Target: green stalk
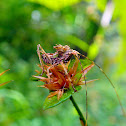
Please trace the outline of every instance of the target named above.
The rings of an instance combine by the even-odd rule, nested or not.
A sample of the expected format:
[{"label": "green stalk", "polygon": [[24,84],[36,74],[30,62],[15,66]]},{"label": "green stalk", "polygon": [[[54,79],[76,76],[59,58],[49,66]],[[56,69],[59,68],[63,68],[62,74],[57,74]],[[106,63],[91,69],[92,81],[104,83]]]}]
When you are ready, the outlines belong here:
[{"label": "green stalk", "polygon": [[84,118],[82,113],[79,108],[77,104],[71,95],[70,100],[72,101],[73,105],[77,111],[81,122],[82,126],[87,126],[85,118]]}]

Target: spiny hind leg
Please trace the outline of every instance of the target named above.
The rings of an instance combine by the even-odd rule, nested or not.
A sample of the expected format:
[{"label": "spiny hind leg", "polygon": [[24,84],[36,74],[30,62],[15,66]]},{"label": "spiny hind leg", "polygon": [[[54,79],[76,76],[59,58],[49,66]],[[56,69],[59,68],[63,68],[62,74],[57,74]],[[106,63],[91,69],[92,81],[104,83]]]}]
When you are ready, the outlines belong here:
[{"label": "spiny hind leg", "polygon": [[[39,58],[40,56],[41,62],[43,62],[42,59],[41,54],[44,54],[45,56],[48,60],[51,65],[52,63],[51,58],[49,56],[44,50],[39,43],[37,46],[37,51]],[[40,51],[40,49],[41,49],[41,50]]]},{"label": "spiny hind leg", "polygon": [[[45,53],[45,52],[39,43],[37,46],[37,55],[38,53],[40,63],[42,68],[42,71],[41,76],[44,72],[44,64],[42,59],[41,54],[42,53],[42,54]],[[41,48],[41,51],[40,50]],[[43,51],[44,52],[42,52],[42,51]]]},{"label": "spiny hind leg", "polygon": [[37,46],[37,53],[39,57],[40,63],[42,67],[42,75],[44,71],[44,65],[42,57],[41,53],[42,54],[46,55],[45,56],[45,59],[46,57],[51,65],[52,63],[52,62],[49,56],[44,50],[39,43]]}]

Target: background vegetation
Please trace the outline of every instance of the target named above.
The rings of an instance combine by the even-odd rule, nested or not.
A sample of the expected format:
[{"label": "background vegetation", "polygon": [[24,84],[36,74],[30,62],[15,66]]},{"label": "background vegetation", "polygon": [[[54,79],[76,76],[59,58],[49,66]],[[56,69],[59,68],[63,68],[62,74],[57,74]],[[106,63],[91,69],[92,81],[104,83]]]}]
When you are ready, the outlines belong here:
[{"label": "background vegetation", "polygon": [[[0,77],[0,83],[10,80],[14,80],[14,81],[0,88],[0,126],[25,126],[23,125],[31,126],[71,126],[80,125],[80,124],[76,110],[73,108],[72,103],[68,100],[54,108],[44,111],[42,109],[42,105],[45,99],[48,94],[48,90],[36,87],[37,85],[42,83],[30,81],[30,77],[35,74],[35,70],[38,69],[37,65],[39,62],[36,50],[37,44],[40,43],[46,52],[54,52],[53,46],[56,44],[68,45],[72,48],[84,54],[101,66],[113,82],[118,92],[123,105],[126,111],[126,96],[125,92],[126,88],[126,48],[126,24],[125,26],[126,18],[125,14],[126,10],[126,0],[115,0],[111,1],[105,0],[0,0],[0,73],[7,69],[11,69],[10,71]],[[92,84],[88,85],[88,122],[89,126],[125,126],[126,120],[122,115],[118,100],[112,87],[98,68],[94,67],[88,74],[88,79],[100,78],[100,80]],[[78,103],[85,116],[85,90],[81,90],[80,92],[74,94],[75,99]],[[110,14],[110,18],[107,25],[106,21]],[[108,16],[103,17],[106,12]],[[107,6],[108,13],[105,11]]]}]

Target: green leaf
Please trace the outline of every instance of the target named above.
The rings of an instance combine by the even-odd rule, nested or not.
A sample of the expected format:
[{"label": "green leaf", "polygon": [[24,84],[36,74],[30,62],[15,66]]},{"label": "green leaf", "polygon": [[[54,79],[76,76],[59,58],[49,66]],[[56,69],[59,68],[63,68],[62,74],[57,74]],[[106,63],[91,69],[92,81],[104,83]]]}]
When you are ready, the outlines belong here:
[{"label": "green leaf", "polygon": [[[74,93],[75,93],[73,89],[70,89],[64,93],[62,97],[61,97],[58,101],[57,96],[54,96],[50,98],[47,97],[45,100],[44,105],[43,103],[43,108],[44,110],[54,107],[59,104],[65,101],[70,98],[70,96]],[[75,88],[78,92],[81,88],[81,86],[76,86]]]},{"label": "green leaf", "polygon": [[89,45],[84,41],[72,35],[69,35],[65,37],[66,41],[67,41],[75,45],[81,49],[86,52],[88,51]]},{"label": "green leaf", "polygon": [[[67,0],[29,0],[27,1],[38,3],[43,5],[53,10],[59,10],[67,6],[69,6],[77,3],[81,1],[77,0],[69,0],[71,1]],[[53,6],[52,7],[52,5],[53,5]]]},{"label": "green leaf", "polygon": [[88,53],[88,57],[92,60],[94,60],[98,54],[99,52],[99,48],[100,48],[98,44],[96,43],[92,43],[89,48]]}]

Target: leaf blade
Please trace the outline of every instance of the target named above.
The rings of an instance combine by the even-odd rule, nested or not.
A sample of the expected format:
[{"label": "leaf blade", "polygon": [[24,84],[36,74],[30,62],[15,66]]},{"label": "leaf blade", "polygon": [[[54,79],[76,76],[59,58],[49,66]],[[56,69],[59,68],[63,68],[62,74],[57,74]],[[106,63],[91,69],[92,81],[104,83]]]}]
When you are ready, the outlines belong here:
[{"label": "leaf blade", "polygon": [[[62,97],[61,97],[58,101],[57,96],[54,96],[50,98],[47,97],[45,100],[44,105],[43,103],[43,108],[44,110],[54,107],[63,102],[70,98],[70,96],[74,93],[75,93],[73,89],[70,89],[64,93]],[[78,92],[81,88],[81,86],[76,86],[75,88]]]}]

